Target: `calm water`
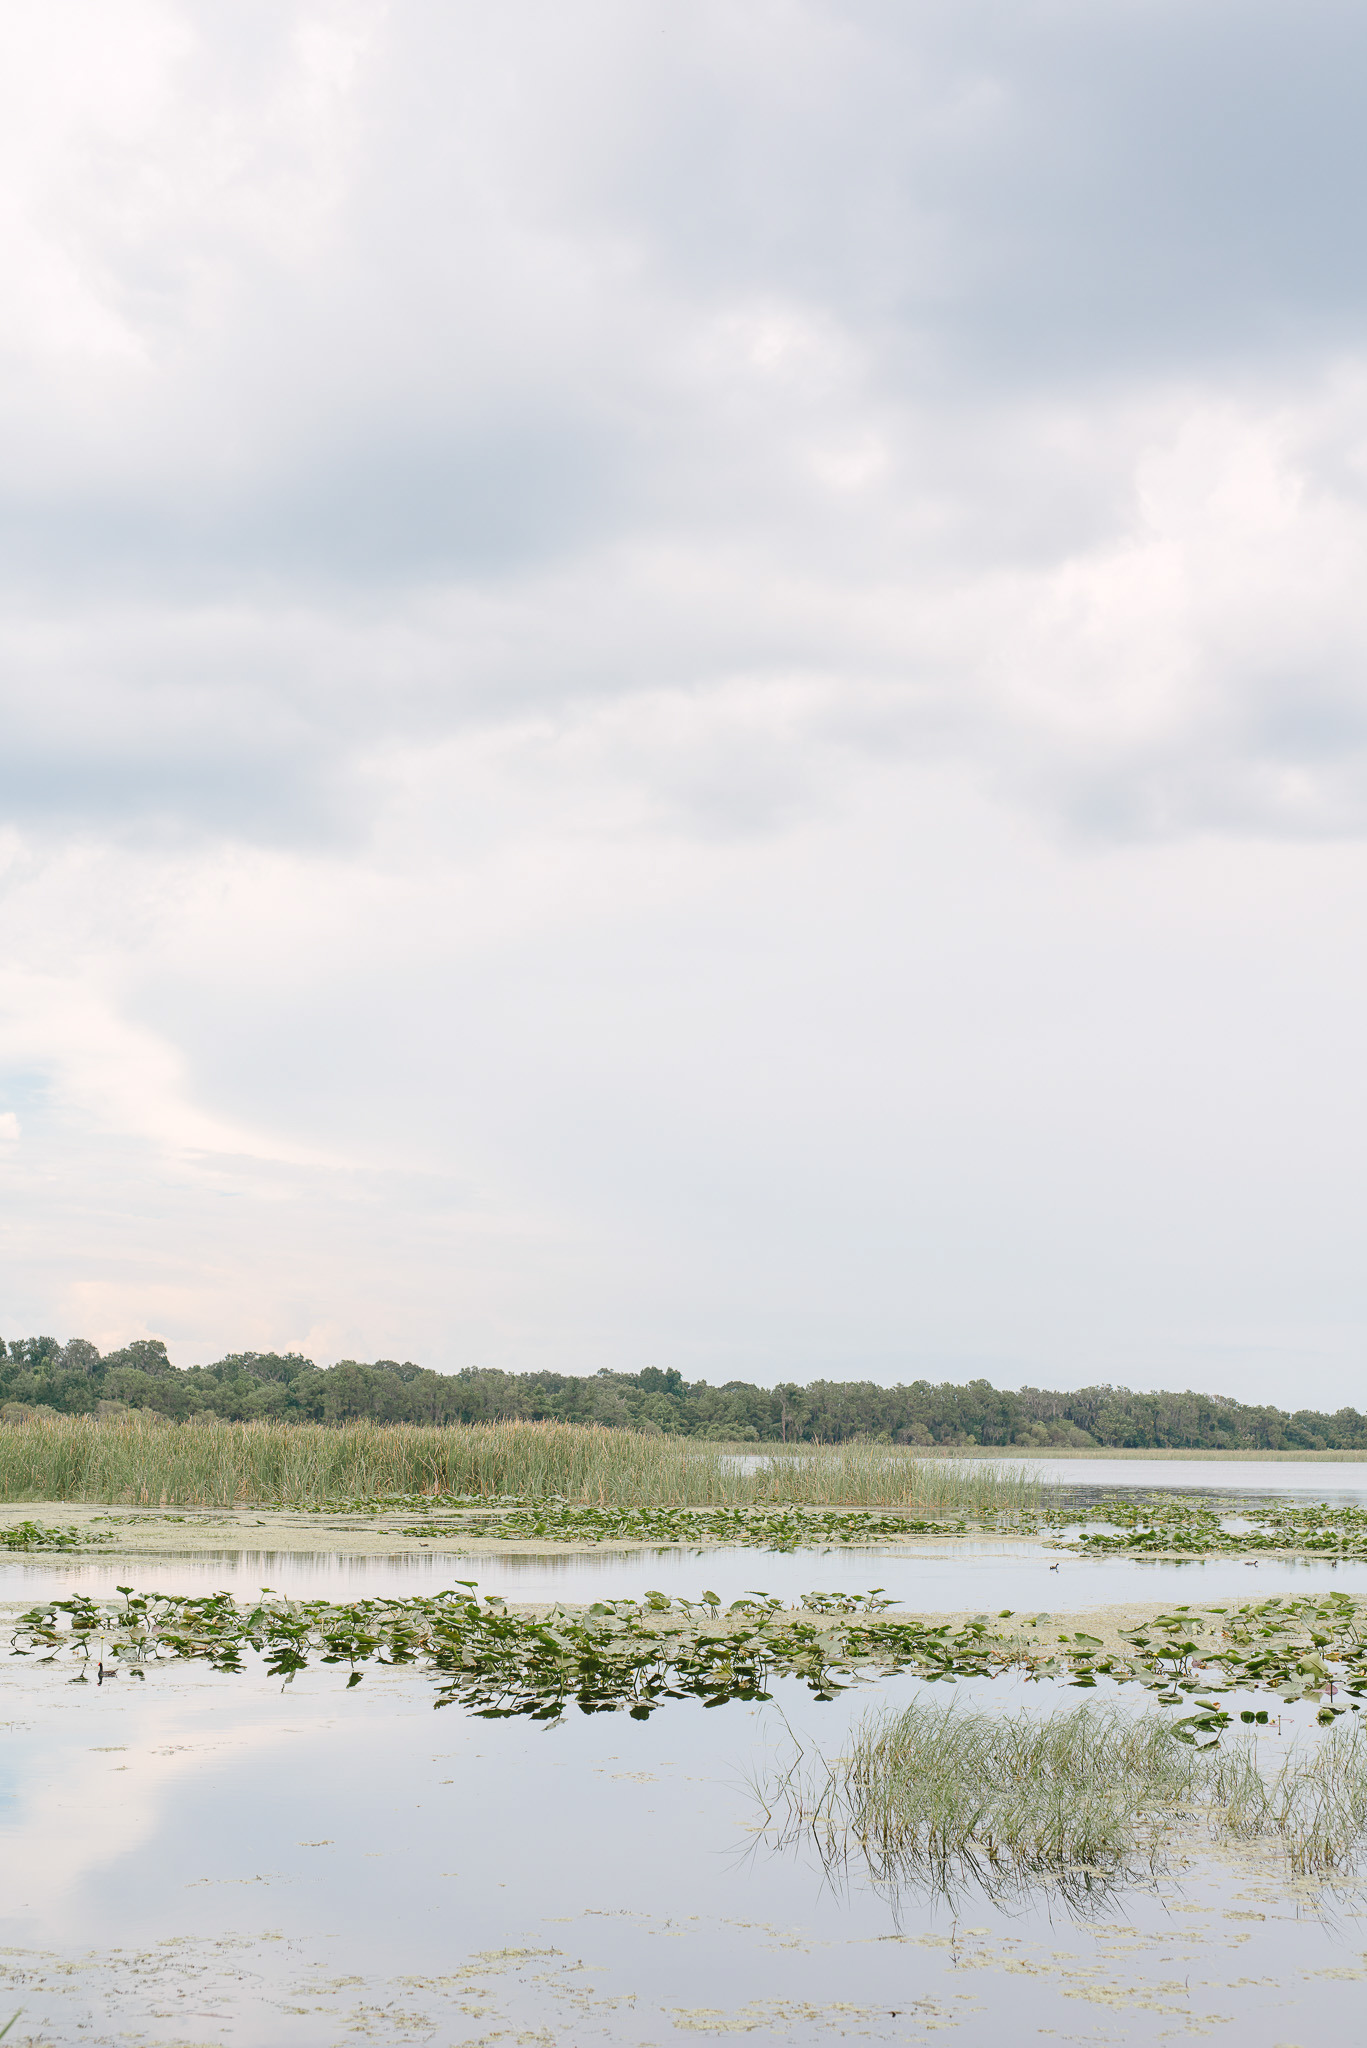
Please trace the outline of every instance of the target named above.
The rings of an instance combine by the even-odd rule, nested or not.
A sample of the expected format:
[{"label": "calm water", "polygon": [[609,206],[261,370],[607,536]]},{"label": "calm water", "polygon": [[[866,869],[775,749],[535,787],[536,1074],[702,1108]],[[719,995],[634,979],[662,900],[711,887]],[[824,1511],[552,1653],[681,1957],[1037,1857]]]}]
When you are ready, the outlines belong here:
[{"label": "calm water", "polygon": [[[1111,1492],[1136,1490],[1202,1494],[1216,1493],[1326,1501],[1336,1505],[1367,1504],[1367,1460],[1338,1462],[1138,1458],[1053,1458],[1045,1456],[1003,1457],[998,1461],[1007,1474],[1026,1470],[1071,1498],[1087,1499]],[[990,1453],[984,1458],[945,1460],[970,1474],[993,1462]],[[769,1461],[761,1454],[747,1454],[732,1461],[738,1469],[755,1470]],[[785,1462],[804,1464],[804,1454],[798,1452]]]},{"label": "calm water", "polygon": [[1335,1505],[1367,1504],[1367,1462],[1265,1462],[1256,1460],[1066,1459],[1030,1458],[1029,1465],[1047,1485],[1084,1498],[1099,1493],[1136,1490],[1203,1494],[1221,1493],[1330,1502]]},{"label": "calm water", "polygon": [[[759,2043],[924,2042],[944,2033],[973,2048],[1013,2048],[1017,2042],[1155,2043],[1216,2033],[1244,2048],[1305,2048],[1323,2038],[1357,2039],[1367,1967],[1367,1920],[1355,1896],[1327,1902],[1267,1864],[1201,1860],[1083,1924],[1043,1897],[1008,1915],[971,1893],[953,1909],[918,1898],[896,1908],[857,1873],[834,1894],[812,1853],[777,1855],[759,1838],[753,1785],[791,1763],[795,1743],[837,1755],[854,1718],[929,1690],[907,1677],[877,1682],[823,1706],[789,1680],[763,1708],[672,1703],[650,1720],[576,1715],[558,1729],[432,1710],[433,1688],[416,1673],[372,1670],[353,1692],[333,1670],[311,1670],[285,1690],[255,1669],[235,1678],[185,1666],[97,1688],[68,1686],[64,1668],[10,1658],[0,1665],[0,2024],[22,2008],[10,2042],[136,2048],[343,2048],[343,2044],[647,2048],[744,2034]],[[120,1578],[172,1590],[276,1590],[334,1598],[434,1589],[468,1577],[515,1600],[625,1595],[862,1590],[878,1584],[910,1608],[1059,1611],[1124,1599],[1210,1600],[1335,1587],[1367,1592],[1367,1567],[1055,1558],[1039,1544],[981,1540],[912,1555],[895,1547],[774,1554],[749,1549],[375,1559],[246,1551],[116,1566],[87,1558],[0,1562],[0,1601],[25,1605],[49,1594],[111,1591]],[[1077,1692],[1004,1680],[934,1688],[934,1696],[1036,1711],[1077,1702]]]},{"label": "calm water", "polygon": [[778,1553],[739,1547],[583,1553],[362,1558],[253,1551],[114,1563],[86,1558],[0,1561],[0,1603],[25,1605],[74,1593],[113,1594],[118,1584],[180,1592],[232,1591],[240,1598],[254,1597],[264,1586],[293,1597],[351,1599],[436,1590],[474,1579],[481,1590],[516,1602],[583,1601],[640,1596],[650,1589],[693,1600],[712,1590],[726,1603],[757,1590],[794,1603],[807,1591],[854,1592],[880,1587],[899,1606],[915,1611],[1068,1611],[1133,1601],[1199,1603],[1340,1590],[1367,1595],[1367,1562],[1297,1564],[1265,1559],[1254,1566],[1226,1557],[1177,1563],[1127,1557],[1089,1558],[1053,1552],[1036,1543],[996,1540],[948,1542],[930,1554],[893,1546]]},{"label": "calm water", "polygon": [[[167,2048],[326,2048],[342,2043],[664,2044],[744,2033],[761,2043],[922,2042],[946,2030],[967,2045],[1056,2039],[1155,2043],[1227,2022],[1244,2048],[1358,2036],[1367,1927],[1352,1899],[1326,1924],[1310,1899],[1211,1863],[1082,1925],[1043,1902],[1010,1916],[969,1895],[957,1911],[906,1900],[899,1915],[864,1882],[834,1896],[811,1856],[778,1856],[757,1845],[748,1780],[790,1759],[794,1737],[830,1748],[872,1699],[907,1700],[917,1687],[902,1680],[821,1707],[790,1683],[770,1708],[676,1706],[641,1724],[622,1716],[577,1717],[557,1730],[432,1712],[428,1688],[411,1674],[373,1673],[351,1694],[334,1673],[310,1673],[284,1693],[256,1674],[157,1673],[146,1683],[70,1689],[39,1666],[6,1667],[0,2013],[23,2008],[18,2039]],[[1041,1707],[1041,1689],[976,1686],[961,1693]]]}]

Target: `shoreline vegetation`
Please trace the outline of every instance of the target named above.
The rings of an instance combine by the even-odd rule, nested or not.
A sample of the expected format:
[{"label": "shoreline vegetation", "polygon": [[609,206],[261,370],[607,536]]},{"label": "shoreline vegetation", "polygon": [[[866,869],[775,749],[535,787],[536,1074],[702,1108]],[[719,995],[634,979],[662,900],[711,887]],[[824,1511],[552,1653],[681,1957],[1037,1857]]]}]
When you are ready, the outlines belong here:
[{"label": "shoreline vegetation", "polygon": [[[285,1424],[267,1421],[175,1428],[155,1415],[105,1417],[46,1415],[0,1431],[0,1502],[80,1502],[156,1509],[261,1507],[374,1513],[406,1510],[414,1538],[471,1535],[555,1542],[745,1542],[776,1549],[923,1534],[1040,1533],[1079,1522],[1067,1485],[1047,1487],[1028,1461],[963,1457],[876,1442],[761,1448],[582,1425],[519,1421],[478,1425]],[[1241,1501],[1242,1530],[1224,1528],[1235,1505],[1135,1489],[1100,1503],[1089,1493],[1087,1519],[1108,1526],[1073,1536],[1072,1548],[1157,1555],[1200,1555],[1233,1550],[1367,1556],[1367,1516],[1361,1508],[1288,1501]]]},{"label": "shoreline vegetation", "polygon": [[515,1374],[472,1366],[446,1375],[405,1360],[344,1360],[324,1369],[302,1354],[246,1351],[203,1365],[175,1366],[162,1339],[142,1339],[105,1355],[87,1340],[42,1336],[0,1341],[0,1423],[53,1414],[124,1415],[136,1410],[176,1422],[272,1420],[334,1424],[360,1420],[440,1426],[520,1421],[549,1421],[768,1447],[870,1441],[989,1454],[1189,1452],[1367,1453],[1367,1416],[1352,1408],[1290,1411],[1187,1390],[1145,1392],[1103,1384],[1064,1392],[1028,1387],[1002,1391],[985,1380],[881,1386],[871,1382],[819,1380],[764,1388],[737,1380],[687,1383],[675,1369],[571,1375],[552,1372]]},{"label": "shoreline vegetation", "polygon": [[801,1457],[774,1456],[657,1434],[548,1422],[515,1422],[462,1426],[284,1424],[266,1421],[177,1429],[155,1419],[53,1415],[0,1431],[0,1501],[96,1501],[113,1505],[230,1507],[246,1501],[274,1505],[365,1508],[369,1503],[408,1500],[416,1507],[444,1499],[515,1504],[543,1499],[606,1508],[887,1508],[939,1522],[1031,1513],[1040,1503],[1040,1488],[1028,1468],[963,1465],[892,1445],[860,1443],[815,1447]]}]

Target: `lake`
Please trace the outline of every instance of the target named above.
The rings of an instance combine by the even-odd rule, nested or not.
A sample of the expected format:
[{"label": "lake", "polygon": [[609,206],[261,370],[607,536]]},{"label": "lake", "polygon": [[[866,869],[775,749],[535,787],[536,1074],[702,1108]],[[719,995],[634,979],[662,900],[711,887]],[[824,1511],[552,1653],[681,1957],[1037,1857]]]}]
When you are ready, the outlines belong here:
[{"label": "lake", "polygon": [[[1288,1879],[1270,1856],[1193,1847],[1161,1880],[1080,1915],[1043,1892],[1007,1911],[970,1887],[955,1900],[884,1896],[853,1861],[834,1887],[813,1848],[778,1853],[760,1833],[755,1785],[773,1781],[798,1752],[838,1754],[851,1725],[874,1706],[928,1696],[1033,1713],[1106,1695],[1007,1678],[934,1687],[907,1677],[882,1680],[820,1704],[796,1681],[777,1681],[771,1704],[671,1702],[649,1719],[575,1714],[556,1727],[433,1710],[433,1687],[415,1672],[371,1668],[354,1691],[336,1669],[312,1668],[284,1689],[255,1666],[235,1677],[184,1664],[98,1687],[69,1685],[70,1668],[10,1658],[4,1665],[0,2021],[23,2011],[8,2041],[131,2048],[341,2048],[342,2043],[644,2047],[746,2036],[759,2043],[922,2042],[946,2034],[970,2048],[1064,2041],[1156,2043],[1213,2034],[1248,2048],[1356,2038],[1367,1974],[1367,1900]],[[1075,1612],[1121,1600],[1229,1600],[1289,1589],[1367,1592],[1367,1566],[1058,1557],[1037,1543],[990,1539],[767,1554],[749,1547],[370,1557],[260,1549],[117,1563],[83,1555],[0,1561],[0,1601],[9,1617],[40,1598],[128,1583],[174,1591],[259,1590],[338,1599],[433,1590],[467,1577],[513,1601],[584,1600],[625,1595],[864,1590],[879,1585],[910,1609]],[[1312,1709],[1295,1707],[1266,1741],[1315,1740]]]},{"label": "lake", "polygon": [[[1046,1456],[1025,1461],[1044,1483],[1071,1497],[1134,1489],[1201,1494],[1232,1494],[1325,1501],[1338,1506],[1367,1503],[1367,1461],[1324,1462],[1235,1459],[1050,1458]],[[1003,1461],[1009,1470],[1017,1461]]]},{"label": "lake", "polygon": [[950,1540],[924,1547],[882,1545],[772,1552],[748,1546],[644,1548],[570,1552],[430,1553],[386,1558],[250,1550],[118,1563],[90,1557],[0,1558],[0,1603],[28,1605],[79,1591],[105,1597],[129,1582],[144,1590],[205,1593],[224,1590],[249,1599],[266,1587],[290,1597],[340,1600],[431,1592],[466,1581],[514,1603],[581,1602],[643,1596],[649,1589],[692,1600],[714,1590],[726,1604],[753,1591],[770,1593],[793,1605],[808,1591],[851,1592],[881,1587],[897,1607],[917,1612],[1048,1609],[1063,1612],[1138,1601],[1204,1602],[1334,1590],[1367,1594],[1367,1561],[1307,1562],[1262,1558],[1255,1565],[1227,1556],[1178,1561],[1123,1556],[1090,1558],[1052,1550],[1039,1543],[995,1538]]},{"label": "lake", "polygon": [[[824,1708],[791,1684],[766,1708],[677,1706],[642,1724],[620,1715],[579,1717],[552,1729],[433,1712],[422,1680],[374,1672],[351,1694],[333,1673],[309,1673],[283,1693],[256,1673],[229,1679],[187,1669],[100,1688],[74,1688],[27,1664],[8,1673],[1,1980],[4,2012],[23,2007],[20,2039],[315,2048],[342,2042],[657,2044],[746,2033],[759,2042],[922,2041],[947,2030],[966,2043],[1071,2038],[1154,2042],[1225,2021],[1253,2048],[1310,2039],[1305,2023],[1355,2039],[1367,1934],[1354,1899],[1324,1919],[1310,1897],[1213,1858],[1087,1922],[1044,1900],[1009,1914],[970,1894],[953,1909],[914,1898],[895,1907],[864,1882],[832,1892],[814,1856],[774,1855],[756,1844],[750,1777],[789,1759],[794,1739],[833,1747],[868,1695],[848,1695]],[[964,1686],[959,1691],[1014,1705],[1013,1689]],[[900,1700],[917,1688],[892,1680],[878,1692]]]}]

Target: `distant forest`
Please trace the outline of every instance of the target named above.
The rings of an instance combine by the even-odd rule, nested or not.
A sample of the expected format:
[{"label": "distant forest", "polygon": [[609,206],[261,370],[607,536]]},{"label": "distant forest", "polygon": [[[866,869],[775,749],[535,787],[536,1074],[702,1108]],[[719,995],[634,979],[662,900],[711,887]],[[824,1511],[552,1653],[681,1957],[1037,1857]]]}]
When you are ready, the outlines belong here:
[{"label": "distant forest", "polygon": [[549,1372],[514,1374],[476,1367],[444,1375],[409,1362],[347,1360],[323,1369],[299,1354],[243,1352],[204,1366],[176,1368],[161,1340],[142,1340],[102,1356],[91,1342],[37,1337],[0,1342],[0,1422],[19,1423],[31,1414],[153,1412],[173,1421],[270,1418],[288,1421],[470,1423],[510,1418],[551,1419],[731,1441],[839,1441],[859,1438],[907,1444],[1231,1449],[1367,1449],[1367,1417],[1351,1407],[1328,1413],[1246,1405],[1231,1398],[1190,1392],[1140,1393],[1107,1384],[1065,1393],[1029,1388],[999,1390],[980,1378],[961,1385],[920,1380],[893,1387],[823,1380],[768,1389],[733,1380],[716,1387],[650,1366],[634,1375],[603,1371],[587,1379]]}]

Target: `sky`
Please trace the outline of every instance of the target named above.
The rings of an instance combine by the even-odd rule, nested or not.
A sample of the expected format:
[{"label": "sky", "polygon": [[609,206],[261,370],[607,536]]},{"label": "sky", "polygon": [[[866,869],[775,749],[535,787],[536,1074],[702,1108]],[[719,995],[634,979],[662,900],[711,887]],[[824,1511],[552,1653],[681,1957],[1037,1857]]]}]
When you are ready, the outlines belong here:
[{"label": "sky", "polygon": [[1338,0],[691,0],[51,0],[0,20],[0,1334],[164,1339],[182,1366],[246,1348],[572,1373],[677,1366],[689,1379],[964,1378],[1064,1387],[1105,1380],[1333,1407],[1367,1397],[1367,267],[1362,254],[1367,14]]}]

